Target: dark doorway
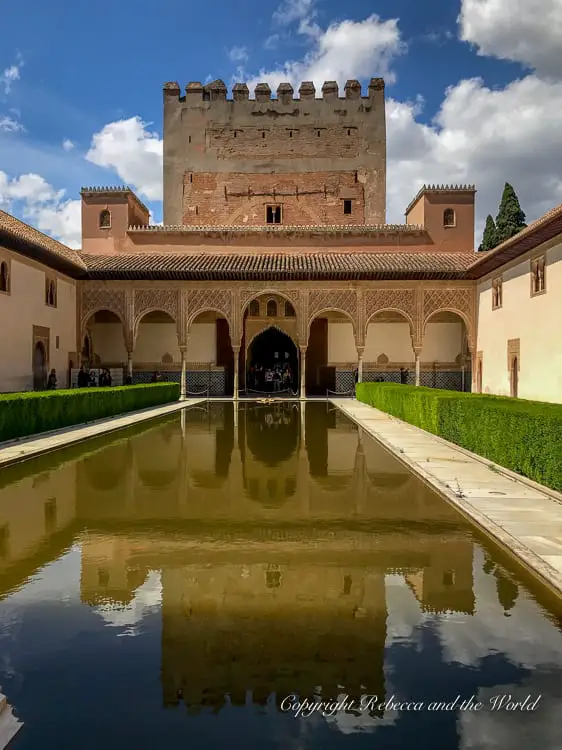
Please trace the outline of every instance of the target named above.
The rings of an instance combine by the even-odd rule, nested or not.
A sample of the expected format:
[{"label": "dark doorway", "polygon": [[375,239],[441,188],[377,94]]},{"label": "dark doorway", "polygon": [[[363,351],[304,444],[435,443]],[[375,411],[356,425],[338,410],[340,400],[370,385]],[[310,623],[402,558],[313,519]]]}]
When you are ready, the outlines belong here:
[{"label": "dark doorway", "polygon": [[34,390],[43,390],[46,388],[47,378],[47,370],[46,353],[45,348],[42,342],[37,342],[34,349],[33,358],[33,384]]},{"label": "dark doorway", "polygon": [[255,337],[249,348],[247,360],[246,386],[248,391],[274,393],[278,392],[285,394],[289,392],[296,393],[299,388],[299,367],[297,347],[289,336],[276,328],[270,327]]}]

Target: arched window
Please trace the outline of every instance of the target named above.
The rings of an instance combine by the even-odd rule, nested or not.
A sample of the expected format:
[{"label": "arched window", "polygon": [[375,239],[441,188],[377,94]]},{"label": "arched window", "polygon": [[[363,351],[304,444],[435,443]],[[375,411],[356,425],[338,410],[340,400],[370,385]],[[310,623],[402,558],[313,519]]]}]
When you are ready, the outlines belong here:
[{"label": "arched window", "polygon": [[492,309],[497,309],[502,307],[503,300],[502,297],[502,278],[497,278],[492,283]]},{"label": "arched window", "polygon": [[541,257],[532,261],[531,266],[531,291],[532,295],[540,294],[545,291],[545,258]]},{"label": "arched window", "polygon": [[109,210],[105,209],[100,212],[99,217],[99,228],[107,229],[111,227],[111,214]]},{"label": "arched window", "polygon": [[443,223],[444,227],[454,227],[456,224],[456,218],[454,209],[450,208],[444,209],[443,218]]},{"label": "arched window", "polygon": [[286,301],[285,304],[285,317],[295,317],[295,310],[292,304],[288,301]]},{"label": "arched window", "polygon": [[9,279],[8,266],[7,262],[3,261],[0,264],[0,291],[5,292],[9,292]]},{"label": "arched window", "polygon": [[518,357],[514,356],[512,361],[511,370],[511,396],[514,398],[518,398],[518,376],[519,366]]},{"label": "arched window", "polygon": [[56,289],[54,280],[47,279],[46,283],[45,298],[46,305],[54,307],[56,304]]},{"label": "arched window", "polygon": [[276,301],[271,299],[272,300],[268,300],[267,305],[267,316],[270,317],[276,317],[277,315],[277,303]]},{"label": "arched window", "polygon": [[259,302],[258,300],[253,300],[250,302],[249,309],[249,316],[254,317],[259,317],[260,313],[260,309]]}]

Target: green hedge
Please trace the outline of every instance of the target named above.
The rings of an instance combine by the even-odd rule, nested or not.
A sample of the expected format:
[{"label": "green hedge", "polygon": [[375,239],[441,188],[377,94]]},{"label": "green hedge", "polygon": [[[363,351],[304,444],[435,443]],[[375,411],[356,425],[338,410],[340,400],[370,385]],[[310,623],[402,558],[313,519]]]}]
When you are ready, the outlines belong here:
[{"label": "green hedge", "polygon": [[386,383],[359,383],[356,388],[357,399],[404,421],[437,435],[493,462],[556,490],[562,490],[562,405],[482,394],[476,394]]},{"label": "green hedge", "polygon": [[175,401],[179,399],[179,383],[157,383],[155,384],[101,388],[97,387],[78,389],[0,394],[0,442],[96,420]]}]

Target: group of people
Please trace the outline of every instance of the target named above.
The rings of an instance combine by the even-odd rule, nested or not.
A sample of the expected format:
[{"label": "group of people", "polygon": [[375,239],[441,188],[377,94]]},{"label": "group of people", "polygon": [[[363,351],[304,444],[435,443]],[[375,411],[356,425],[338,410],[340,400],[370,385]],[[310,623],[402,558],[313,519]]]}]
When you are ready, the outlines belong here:
[{"label": "group of people", "polygon": [[97,384],[95,374],[92,370],[86,370],[82,364],[78,373],[77,384],[78,388],[93,387],[97,386],[102,387],[110,387],[112,384],[112,377],[108,368],[104,368],[100,371]]},{"label": "group of people", "polygon": [[248,387],[253,390],[265,392],[278,392],[282,390],[292,390],[294,386],[294,375],[291,366],[287,361],[276,363],[272,366],[265,366],[260,363],[254,363],[250,366],[248,374]]}]

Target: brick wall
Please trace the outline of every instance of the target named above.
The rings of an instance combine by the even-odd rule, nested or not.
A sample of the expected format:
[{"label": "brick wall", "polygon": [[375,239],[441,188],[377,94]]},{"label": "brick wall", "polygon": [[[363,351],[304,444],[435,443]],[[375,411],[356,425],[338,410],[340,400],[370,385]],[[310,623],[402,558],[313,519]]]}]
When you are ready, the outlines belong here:
[{"label": "brick wall", "polygon": [[[364,190],[360,174],[354,171],[342,172],[332,172],[267,174],[234,172],[230,173],[185,173],[183,188],[183,225],[262,225],[266,223],[266,206],[271,205],[280,205],[282,209],[282,224],[287,225],[334,224],[363,224],[365,220],[364,201]],[[351,214],[344,213],[344,201],[351,201]]]},{"label": "brick wall", "polygon": [[207,148],[216,149],[217,159],[262,158],[298,159],[325,156],[328,149],[331,157],[355,157],[359,156],[361,145],[366,148],[367,144],[356,126],[338,125],[322,126],[314,125],[263,125],[256,127],[231,127],[208,129],[206,133],[207,137]]}]

